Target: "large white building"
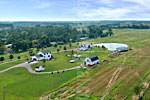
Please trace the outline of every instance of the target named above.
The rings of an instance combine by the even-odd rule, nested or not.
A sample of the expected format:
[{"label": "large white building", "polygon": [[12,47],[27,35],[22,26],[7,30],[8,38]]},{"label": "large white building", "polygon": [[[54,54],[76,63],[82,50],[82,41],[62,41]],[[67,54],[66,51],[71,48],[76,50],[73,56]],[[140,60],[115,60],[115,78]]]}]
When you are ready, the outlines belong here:
[{"label": "large white building", "polygon": [[51,50],[44,50],[46,51],[41,51],[36,55],[32,57],[32,60],[37,61],[43,60],[43,59],[47,60],[51,60],[52,56],[51,52],[49,51]]},{"label": "large white building", "polygon": [[85,66],[92,66],[96,64],[99,64],[100,62],[98,57],[96,56],[92,56],[87,58],[86,58],[83,63],[84,63]]},{"label": "large white building", "polygon": [[93,48],[93,45],[89,43],[81,43],[79,49],[81,51],[85,51],[91,48]]}]

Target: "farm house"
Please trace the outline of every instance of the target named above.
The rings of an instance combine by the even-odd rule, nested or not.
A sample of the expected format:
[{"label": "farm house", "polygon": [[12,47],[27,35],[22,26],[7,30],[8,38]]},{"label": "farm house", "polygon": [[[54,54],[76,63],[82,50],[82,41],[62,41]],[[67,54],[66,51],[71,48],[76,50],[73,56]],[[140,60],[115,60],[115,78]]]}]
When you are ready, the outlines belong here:
[{"label": "farm house", "polygon": [[32,60],[37,61],[43,60],[43,59],[47,60],[51,60],[52,56],[51,52],[49,51],[51,50],[44,50],[46,51],[41,51],[36,55],[32,57]]},{"label": "farm house", "polygon": [[90,56],[92,57],[85,58],[84,62],[83,62],[85,66],[92,66],[96,64],[99,64],[100,62],[98,57],[96,56]]}]

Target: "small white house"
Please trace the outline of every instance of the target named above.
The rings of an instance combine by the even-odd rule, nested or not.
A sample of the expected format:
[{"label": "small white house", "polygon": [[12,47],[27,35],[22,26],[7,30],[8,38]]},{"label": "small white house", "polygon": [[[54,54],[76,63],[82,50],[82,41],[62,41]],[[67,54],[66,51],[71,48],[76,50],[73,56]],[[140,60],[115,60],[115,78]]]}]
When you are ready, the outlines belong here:
[{"label": "small white house", "polygon": [[81,51],[85,51],[91,48],[93,48],[93,45],[89,43],[81,43],[79,49]]},{"label": "small white house", "polygon": [[96,64],[99,64],[100,62],[98,57],[96,56],[92,56],[87,58],[86,58],[83,63],[84,63],[85,66],[92,66]]},{"label": "small white house", "polygon": [[41,51],[36,55],[32,57],[32,60],[37,61],[43,60],[43,59],[47,60],[51,60],[52,56],[51,52],[49,51],[51,50],[44,50],[46,51]]},{"label": "small white house", "polygon": [[120,47],[116,48],[116,50],[121,52],[128,51],[128,47]]}]

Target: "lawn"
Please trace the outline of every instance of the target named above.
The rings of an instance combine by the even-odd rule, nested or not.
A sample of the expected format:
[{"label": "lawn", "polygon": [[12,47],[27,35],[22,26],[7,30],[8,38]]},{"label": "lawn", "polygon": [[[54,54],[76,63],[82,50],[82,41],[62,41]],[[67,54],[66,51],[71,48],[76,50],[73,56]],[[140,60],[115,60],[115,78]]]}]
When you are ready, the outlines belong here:
[{"label": "lawn", "polygon": [[16,65],[19,64],[26,62],[26,59],[21,59],[23,60],[20,60],[8,63],[0,65],[0,71],[8,68]]},{"label": "lawn", "polygon": [[[12,69],[3,73],[0,73],[0,87],[6,85],[6,100],[12,100],[20,98],[24,100],[34,100],[38,99],[43,95],[57,88],[63,84],[64,83],[72,79],[83,72],[84,72],[83,69],[78,69],[62,73],[39,75],[29,73],[25,68],[14,68],[16,69]],[[59,70],[73,67],[78,66],[82,63],[85,58],[93,55],[97,55],[100,59],[100,60],[104,59],[108,59],[107,54],[108,53],[102,52],[79,52],[74,52],[74,54],[78,54],[82,55],[81,59],[80,60],[76,58],[67,57],[66,55],[71,55],[71,51],[67,51],[65,52],[57,53],[53,53],[53,55],[56,59],[52,61],[46,61],[45,66],[46,64],[46,68],[45,72],[50,71]],[[26,59],[22,60],[6,64],[2,65],[0,65],[0,70],[4,69],[9,67],[26,61]],[[43,62],[41,61],[37,64],[34,64],[32,67],[34,71],[36,65],[43,65]],[[68,62],[72,59],[76,60],[75,61],[75,63],[70,63]],[[101,51],[101,48],[95,48],[96,50],[94,51]],[[2,99],[2,95],[0,92],[0,100]],[[2,91],[2,88],[0,88],[0,91]]]},{"label": "lawn", "polygon": [[[29,73],[25,68],[17,68],[10,70],[6,72],[0,74],[0,91],[2,91],[2,87],[2,86],[6,85],[6,100],[18,100],[19,97],[22,100],[37,100],[43,95],[47,93],[52,90],[57,88],[64,83],[75,77],[80,73],[77,73],[82,71],[82,69],[75,70],[69,71],[62,73],[39,75]],[[3,94],[2,96],[2,92],[0,94],[0,100],[2,100]]]},{"label": "lawn", "polygon": [[[91,53],[87,52],[88,53],[82,52],[74,52],[74,54],[76,54],[81,55],[81,59],[79,60],[78,58],[70,57],[69,57],[65,55],[70,55],[72,54],[71,51],[67,51],[65,52],[52,54],[55,58],[55,60],[50,61],[46,61],[45,65],[41,60],[39,63],[32,65],[33,70],[35,70],[35,68],[38,64],[38,66],[40,65],[44,65],[46,66],[44,71],[46,72],[50,71],[54,71],[61,70],[74,67],[78,66],[82,64],[85,58],[90,56],[95,55],[99,56],[100,60],[104,59],[108,59],[107,54],[103,52],[89,52]],[[71,60],[75,60],[75,63],[70,63],[69,61]],[[97,48],[96,51],[98,50]],[[99,50],[101,50],[100,48]]]}]

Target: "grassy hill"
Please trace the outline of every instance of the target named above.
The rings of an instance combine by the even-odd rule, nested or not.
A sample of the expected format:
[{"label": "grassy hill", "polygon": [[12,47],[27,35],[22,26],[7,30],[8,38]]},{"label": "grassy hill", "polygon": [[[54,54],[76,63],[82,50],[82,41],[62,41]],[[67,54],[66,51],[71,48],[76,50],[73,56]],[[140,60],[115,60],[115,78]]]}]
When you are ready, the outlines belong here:
[{"label": "grassy hill", "polygon": [[[120,100],[121,99],[126,99],[130,100],[133,99],[137,99],[139,94],[145,94],[148,99],[148,94],[146,93],[150,90],[147,90],[143,84],[149,84],[150,78],[150,66],[149,68],[150,62],[149,63],[150,57],[150,52],[149,54],[150,48],[150,30],[145,30],[125,29],[116,29],[112,31],[116,34],[114,36],[105,38],[100,38],[93,40],[88,40],[88,42],[96,43],[100,43],[107,42],[107,43],[112,42],[124,43],[129,45],[129,48],[132,48],[132,50],[121,55],[111,59],[109,63],[110,64],[101,63],[101,65],[99,65],[94,69],[88,71],[81,75],[75,80],[73,80],[69,83],[63,86],[59,90],[55,91],[50,94],[51,99],[66,99],[81,100],[85,99],[92,100],[98,100],[101,98],[103,98],[107,100],[111,98],[112,99]],[[139,93],[135,92],[138,86],[143,88],[141,89],[140,89]]]}]

